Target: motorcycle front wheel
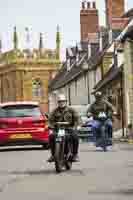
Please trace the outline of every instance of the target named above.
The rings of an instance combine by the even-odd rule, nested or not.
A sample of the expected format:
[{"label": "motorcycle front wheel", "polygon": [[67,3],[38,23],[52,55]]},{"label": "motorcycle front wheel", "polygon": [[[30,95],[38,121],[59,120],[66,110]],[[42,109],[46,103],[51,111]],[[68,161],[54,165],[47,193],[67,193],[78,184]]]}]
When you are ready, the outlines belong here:
[{"label": "motorcycle front wheel", "polygon": [[65,166],[66,170],[71,170],[72,166],[72,145],[69,143],[67,147],[68,148],[67,159],[65,161]]},{"label": "motorcycle front wheel", "polygon": [[59,142],[57,142],[55,146],[55,168],[57,173],[60,173],[62,171],[63,165],[63,155],[61,155],[65,153],[64,152],[62,148],[64,146]]}]

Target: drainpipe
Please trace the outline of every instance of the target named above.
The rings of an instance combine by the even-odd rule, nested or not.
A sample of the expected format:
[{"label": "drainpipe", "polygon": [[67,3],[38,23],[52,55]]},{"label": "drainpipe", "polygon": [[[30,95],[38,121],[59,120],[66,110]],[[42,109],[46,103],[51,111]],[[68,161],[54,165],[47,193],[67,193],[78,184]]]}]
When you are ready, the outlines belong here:
[{"label": "drainpipe", "polygon": [[89,82],[89,73],[87,71],[87,85],[88,97],[88,104],[90,104],[90,95]]},{"label": "drainpipe", "polygon": [[71,105],[71,95],[70,92],[71,94],[70,90],[70,86],[68,86],[68,102],[70,107]]},{"label": "drainpipe", "polygon": [[120,78],[121,82],[121,89],[122,103],[122,137],[126,136],[125,135],[124,124],[124,100],[123,102],[124,97],[123,84],[123,68],[121,74],[121,80]]}]

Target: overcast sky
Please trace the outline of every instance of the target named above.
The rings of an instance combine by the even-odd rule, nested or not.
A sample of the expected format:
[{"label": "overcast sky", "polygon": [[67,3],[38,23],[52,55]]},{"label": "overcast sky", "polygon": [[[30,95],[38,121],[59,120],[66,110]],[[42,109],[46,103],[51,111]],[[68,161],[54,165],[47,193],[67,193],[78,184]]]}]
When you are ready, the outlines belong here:
[{"label": "overcast sky", "polygon": [[[48,48],[55,48],[55,41],[56,27],[58,23],[60,27],[61,36],[61,40],[62,54],[64,54],[65,48],[68,46],[73,45],[80,40],[80,6],[81,0],[1,0],[0,9],[0,36],[2,39],[3,50],[8,49],[12,47],[12,41],[11,43],[12,37],[13,27],[16,25],[19,36],[19,46],[24,49],[25,41],[25,27],[29,27],[31,35],[32,43],[32,47],[38,47],[39,33],[40,32],[44,33],[44,46]],[[97,7],[99,8],[100,18],[100,23],[104,25],[104,10],[105,12],[104,4],[104,0],[97,0]],[[133,7],[133,0],[126,0],[126,8],[130,8]]]}]

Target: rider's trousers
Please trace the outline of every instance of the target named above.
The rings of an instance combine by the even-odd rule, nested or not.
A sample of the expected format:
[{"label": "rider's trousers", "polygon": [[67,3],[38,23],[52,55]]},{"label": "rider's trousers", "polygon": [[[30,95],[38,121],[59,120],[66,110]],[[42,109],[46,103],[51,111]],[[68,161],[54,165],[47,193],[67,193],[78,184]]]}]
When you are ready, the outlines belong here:
[{"label": "rider's trousers", "polygon": [[[72,142],[73,148],[73,153],[74,155],[78,154],[79,140],[78,135],[74,129],[70,134],[70,137],[72,138],[70,138]],[[56,134],[52,133],[54,134],[50,134],[49,137],[49,143],[51,151],[51,153],[54,157],[55,149],[55,142]]]}]

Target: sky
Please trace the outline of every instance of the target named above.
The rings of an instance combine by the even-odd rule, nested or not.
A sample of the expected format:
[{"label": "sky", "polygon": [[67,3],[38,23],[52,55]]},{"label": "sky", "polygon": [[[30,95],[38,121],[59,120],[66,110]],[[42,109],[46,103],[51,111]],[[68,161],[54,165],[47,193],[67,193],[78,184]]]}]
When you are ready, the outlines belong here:
[{"label": "sky", "polygon": [[[4,52],[12,47],[13,43],[12,44],[13,27],[16,25],[19,38],[19,47],[24,48],[26,44],[25,39],[26,38],[25,31],[25,27],[28,27],[30,31],[31,47],[36,48],[38,47],[39,39],[39,33],[42,32],[44,40],[44,48],[50,48],[54,49],[56,44],[55,42],[56,34],[56,28],[58,24],[60,26],[61,40],[61,54],[63,58],[64,56],[66,47],[74,45],[80,41],[80,12],[81,0],[1,0],[0,9],[0,37],[2,41],[2,47]],[[105,13],[104,0],[96,0],[97,4],[97,8],[99,9],[100,23],[102,26],[105,22]],[[133,7],[133,0],[126,0],[126,10]]]}]

